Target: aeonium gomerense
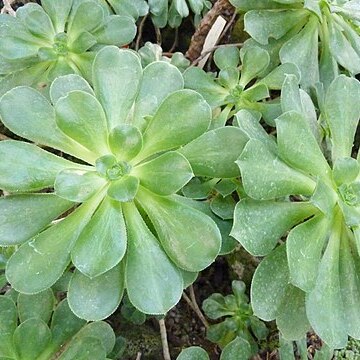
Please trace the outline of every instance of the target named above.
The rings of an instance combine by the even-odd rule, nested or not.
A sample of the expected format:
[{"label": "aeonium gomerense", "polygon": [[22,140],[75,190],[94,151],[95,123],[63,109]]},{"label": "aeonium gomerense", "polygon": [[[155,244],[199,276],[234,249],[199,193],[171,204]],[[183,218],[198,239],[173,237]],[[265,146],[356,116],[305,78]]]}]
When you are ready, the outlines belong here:
[{"label": "aeonium gomerense", "polygon": [[351,75],[360,73],[359,23],[360,19],[359,4],[357,0],[272,0],[260,1],[246,0],[231,0],[232,4],[245,14],[244,19],[245,29],[252,38],[245,43],[245,47],[257,45],[262,47],[270,53],[271,61],[267,69],[267,73],[279,63],[295,63],[301,71],[301,86],[308,89],[321,80],[326,89],[344,68]]},{"label": "aeonium gomerense", "polygon": [[[245,193],[249,196],[238,203],[235,210],[232,235],[254,256],[266,256],[255,272],[251,290],[251,297],[254,314],[267,321],[276,319],[278,327],[286,339],[296,340],[302,337],[311,326],[324,341],[333,348],[346,346],[348,335],[360,339],[360,231],[360,167],[358,159],[352,157],[354,139],[360,116],[360,85],[358,81],[341,75],[332,82],[324,99],[320,99],[321,108],[320,125],[313,121],[302,99],[300,90],[285,92],[290,89],[291,77],[285,80],[282,93],[282,108],[286,111],[276,119],[277,140],[263,132],[251,130],[261,127],[255,117],[243,111],[238,114],[238,123],[250,138],[238,161]],[[279,239],[287,235],[286,243],[278,244]],[[326,135],[323,142],[319,136],[322,132]]]},{"label": "aeonium gomerense", "polygon": [[[207,132],[211,119],[211,108],[197,92],[183,89],[183,78],[178,69],[169,63],[161,62],[152,63],[143,70],[138,56],[130,50],[120,50],[115,47],[106,47],[96,55],[93,67],[94,90],[78,75],[68,75],[55,80],[50,89],[51,103],[36,90],[26,87],[18,87],[5,94],[0,101],[0,114],[3,122],[12,132],[33,142],[57,149],[81,161],[69,161],[30,143],[10,140],[0,142],[0,188],[14,194],[0,199],[0,242],[2,246],[21,245],[9,259],[6,270],[7,279],[16,290],[25,293],[36,293],[50,287],[61,275],[72,260],[76,269],[70,282],[68,296],[70,307],[79,317],[94,320],[106,317],[119,305],[125,287],[132,304],[144,313],[163,314],[177,303],[183,290],[183,278],[202,270],[215,260],[220,248],[221,238],[218,228],[210,217],[186,204],[177,193],[194,175],[218,177],[236,177],[239,171],[235,162],[244,143],[240,130],[234,127],[227,127]],[[75,207],[73,211],[51,225],[52,221],[68,210]],[[225,145],[229,138],[234,138],[234,148]],[[42,189],[55,188],[53,193],[40,193]]]},{"label": "aeonium gomerense", "polygon": [[87,80],[91,81],[91,68],[94,57],[99,49],[106,45],[122,46],[132,41],[136,33],[136,26],[133,18],[129,16],[111,14],[109,7],[99,0],[64,0],[60,2],[51,0],[42,0],[41,5],[34,3],[28,3],[16,11],[16,18],[6,14],[0,14],[0,75],[7,75],[0,82],[0,96],[15,86],[24,85],[32,86],[48,93],[48,85],[58,76],[74,73],[84,76]]}]

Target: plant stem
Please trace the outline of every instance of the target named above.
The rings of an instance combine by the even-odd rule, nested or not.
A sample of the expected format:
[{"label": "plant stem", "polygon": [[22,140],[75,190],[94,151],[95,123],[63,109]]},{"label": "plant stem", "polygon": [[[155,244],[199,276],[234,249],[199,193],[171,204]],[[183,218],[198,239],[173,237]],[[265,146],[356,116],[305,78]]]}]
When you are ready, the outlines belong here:
[{"label": "plant stem", "polygon": [[141,360],[142,353],[140,352],[138,352],[136,358],[136,360]]},{"label": "plant stem", "polygon": [[14,1],[15,0],[3,0],[3,4],[4,4],[3,8],[1,9],[1,13],[7,13],[12,16],[16,16],[15,13],[15,12],[11,5]]},{"label": "plant stem", "polygon": [[198,305],[195,294],[193,285],[190,285],[190,297],[195,309],[196,309],[196,312],[207,329],[209,326],[209,325],[203,314]]},{"label": "plant stem", "polygon": [[163,351],[164,360],[171,360],[167,338],[167,334],[165,322],[165,319],[160,319],[159,321],[159,325],[160,329],[161,339]]},{"label": "plant stem", "polygon": [[[202,322],[206,329],[209,327],[209,324],[202,313],[197,304],[196,300],[195,298],[195,303],[192,301],[184,291],[182,296],[195,313],[196,313],[200,320]],[[190,290],[191,292],[191,289]]]}]

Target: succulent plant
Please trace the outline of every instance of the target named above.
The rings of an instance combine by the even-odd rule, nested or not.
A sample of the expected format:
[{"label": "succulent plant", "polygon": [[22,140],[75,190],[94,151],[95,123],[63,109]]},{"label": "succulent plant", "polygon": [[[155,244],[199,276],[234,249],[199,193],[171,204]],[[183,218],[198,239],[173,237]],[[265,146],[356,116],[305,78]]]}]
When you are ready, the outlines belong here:
[{"label": "succulent plant", "polygon": [[108,323],[101,321],[89,323],[75,316],[70,309],[66,299],[57,303],[51,288],[35,295],[28,295],[20,294],[15,296],[15,300],[9,295],[0,295],[0,355],[2,359],[27,360],[50,360],[55,358],[61,360],[107,360],[115,345],[115,334]]},{"label": "succulent plant", "polygon": [[[251,306],[248,298],[245,292],[245,284],[241,281],[234,280],[232,283],[233,294],[225,296],[218,293],[213,294],[203,302],[202,307],[206,316],[214,320],[222,318],[226,318],[221,322],[216,324],[210,325],[207,331],[207,338],[211,341],[218,344],[222,348],[225,353],[229,351],[227,347],[232,348],[234,340],[241,339],[241,343],[243,350],[242,359],[246,360],[250,357],[258,352],[257,340],[262,340],[266,338],[268,334],[268,330],[263,322],[253,315]],[[240,360],[240,352],[238,355]]]},{"label": "succulent plant", "polygon": [[64,0],[60,2],[51,0],[42,0],[42,6],[35,3],[29,3],[18,9],[15,17],[5,14],[0,14],[0,74],[6,76],[0,80],[0,96],[15,86],[28,85],[47,92],[49,85],[57,76],[74,73],[84,76],[91,82],[91,72],[92,62],[97,51],[105,45],[124,45],[132,41],[136,33],[136,26],[132,17],[121,15],[112,15],[108,7],[99,0]]},{"label": "succulent plant", "polygon": [[210,74],[197,67],[190,67],[184,72],[185,84],[186,87],[197,91],[202,94],[212,107],[214,109],[222,109],[218,113],[213,122],[213,127],[224,126],[227,120],[232,117],[234,113],[242,109],[252,110],[260,112],[267,121],[271,123],[277,116],[281,114],[281,106],[278,100],[269,101],[271,90],[280,90],[286,74],[295,74],[300,80],[300,75],[297,66],[291,63],[284,64],[276,68],[262,79],[258,76],[269,66],[270,60],[269,52],[257,46],[254,46],[240,52],[238,48],[234,47],[226,47],[218,48],[214,54],[214,59],[215,63],[220,70],[217,75]]},{"label": "succulent plant", "polygon": [[271,58],[271,62],[267,70],[267,72],[279,63],[295,63],[301,71],[301,83],[304,88],[308,88],[321,81],[326,89],[335,77],[344,69],[351,75],[360,74],[360,45],[359,28],[360,14],[358,0],[268,0],[264,1],[242,0],[231,0],[232,4],[240,11],[245,13],[245,29],[252,38],[244,47],[256,44],[269,51]]},{"label": "succulent plant", "polygon": [[[332,348],[345,347],[348,335],[360,339],[360,284],[358,274],[358,267],[360,263],[360,199],[360,168],[358,160],[352,157],[353,143],[360,116],[360,85],[358,81],[341,75],[332,82],[324,99],[320,99],[322,129],[309,115],[309,108],[301,100],[300,92],[293,86],[293,91],[288,91],[292,78],[288,77],[284,85],[282,100],[283,114],[276,119],[277,139],[257,130],[259,126],[257,118],[243,112],[238,114],[238,122],[250,138],[237,162],[240,168],[244,189],[247,196],[236,205],[232,235],[254,256],[266,256],[255,271],[251,291],[251,298],[254,314],[264,320],[276,320],[279,328],[286,339],[294,340],[302,337],[311,326],[322,339]],[[289,231],[286,242],[278,245],[279,241]],[[326,134],[324,144],[321,140],[321,131]],[[323,146],[330,151],[323,153]]]},{"label": "succulent plant", "polygon": [[[165,62],[154,62],[143,70],[138,57],[132,51],[106,47],[97,54],[93,67],[93,90],[84,79],[74,74],[57,78],[50,87],[51,102],[34,89],[27,87],[15,88],[4,95],[0,102],[0,115],[3,122],[13,133],[32,141],[68,154],[67,160],[27,142],[10,140],[0,142],[0,188],[12,193],[0,199],[1,212],[7,215],[0,218],[0,245],[5,246],[21,245],[9,259],[6,269],[7,279],[17,291],[30,294],[39,292],[53,285],[72,261],[76,268],[69,285],[68,302],[75,314],[82,318],[94,320],[105,318],[117,308],[125,288],[132,304],[143,313],[164,314],[180,300],[184,284],[215,260],[221,246],[221,235],[214,221],[176,193],[195,175],[230,178],[240,174],[235,161],[244,145],[241,130],[235,127],[227,127],[207,132],[211,119],[211,108],[197,92],[183,89],[183,77],[177,68]],[[234,147],[229,148],[224,145],[229,138],[234,139]]]}]

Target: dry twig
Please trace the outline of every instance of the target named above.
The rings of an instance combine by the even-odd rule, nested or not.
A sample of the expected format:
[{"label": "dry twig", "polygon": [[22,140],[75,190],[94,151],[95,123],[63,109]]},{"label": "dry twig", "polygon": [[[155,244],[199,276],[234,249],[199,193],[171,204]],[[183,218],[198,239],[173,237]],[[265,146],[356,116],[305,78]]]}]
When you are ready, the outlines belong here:
[{"label": "dry twig", "polygon": [[160,319],[159,322],[161,338],[162,345],[163,351],[164,360],[171,360],[167,338],[167,334],[165,322],[165,319]]},{"label": "dry twig", "polygon": [[138,28],[138,33],[135,45],[135,50],[138,51],[140,46],[140,43],[142,38],[143,30],[146,20],[148,16],[149,15],[145,15],[141,21]]},{"label": "dry twig", "polygon": [[138,352],[135,360],[141,360],[142,353],[140,352]]},{"label": "dry twig", "polygon": [[201,54],[205,40],[209,32],[216,20],[219,15],[225,14],[229,14],[233,15],[234,11],[235,11],[234,7],[230,4],[228,0],[217,0],[213,7],[209,11],[204,17],[200,23],[196,31],[192,37],[190,45],[188,51],[186,52],[186,56],[191,62],[198,58]]},{"label": "dry twig", "polygon": [[201,311],[198,305],[196,300],[194,290],[192,285],[190,288],[190,294],[191,300],[188,296],[184,291],[182,296],[195,313],[196,313],[200,320],[202,322],[206,329],[209,327],[209,324]]}]

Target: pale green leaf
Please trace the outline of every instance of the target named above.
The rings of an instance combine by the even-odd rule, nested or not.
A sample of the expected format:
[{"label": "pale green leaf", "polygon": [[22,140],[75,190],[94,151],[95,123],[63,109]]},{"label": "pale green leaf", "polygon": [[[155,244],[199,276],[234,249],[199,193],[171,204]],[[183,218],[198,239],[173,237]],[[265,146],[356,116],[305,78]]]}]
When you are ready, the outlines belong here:
[{"label": "pale green leaf", "polygon": [[70,251],[82,230],[91,217],[102,198],[98,196],[92,199],[78,208],[71,214],[64,219],[50,227],[23,245],[12,255],[7,264],[6,275],[8,280],[16,290],[28,294],[33,294],[46,289],[53,285],[61,276],[70,261]]},{"label": "pale green leaf", "polygon": [[97,320],[101,320],[111,315],[118,307],[122,298],[124,290],[124,272],[122,264],[119,264],[107,272],[91,279],[78,271],[75,271],[69,283],[68,296],[69,305],[74,314],[80,318],[93,321]]},{"label": "pale green leaf", "polygon": [[[360,85],[357,80],[341,75],[334,80],[331,84],[326,95],[325,104],[325,118],[330,128],[332,148],[332,156],[334,163],[337,158],[350,156],[353,145],[354,137],[360,116]],[[342,95],[346,93],[346,97]]]},{"label": "pale green leaf", "polygon": [[48,289],[37,294],[29,295],[20,293],[18,297],[17,304],[20,322],[23,322],[31,318],[37,318],[42,320],[46,323],[48,323],[51,317],[55,303],[55,298],[52,289]]},{"label": "pale green leaf", "polygon": [[[161,243],[165,251],[175,264],[186,271],[196,272],[204,269],[214,261],[219,252],[221,243],[221,236],[219,230],[213,220],[203,213],[177,200],[177,197],[161,197],[156,195],[141,188],[137,199],[148,215],[157,232]],[[186,231],[184,231],[184,224],[186,224]]]},{"label": "pale green leaf", "polygon": [[112,15],[107,17],[105,21],[101,27],[93,33],[94,36],[99,44],[109,45],[113,45],[122,46],[130,43],[135,37],[137,29],[133,18],[126,16]]},{"label": "pale green leaf", "polygon": [[109,130],[118,125],[125,123],[138,91],[142,70],[139,58],[134,53],[129,50],[119,49],[113,46],[108,46],[99,51],[95,58],[93,68],[93,80],[95,93],[98,99],[104,108],[108,123]]},{"label": "pale green leaf", "polygon": [[163,101],[150,121],[143,137],[144,141],[143,149],[139,155],[140,160],[159,152],[179,147],[188,143],[204,133],[208,129],[211,119],[211,111],[210,107],[201,95],[191,90],[179,90],[171,94]]},{"label": "pale green leaf", "polygon": [[253,198],[263,200],[290,195],[311,195],[315,188],[316,184],[311,178],[296,170],[290,167],[280,159],[278,155],[274,154],[268,146],[257,140],[251,139],[246,145],[237,163],[240,168],[244,188],[247,194]]},{"label": "pale green leaf", "polygon": [[185,156],[180,153],[173,151],[169,151],[149,161],[142,163],[134,168],[132,174],[138,177],[142,186],[159,195],[163,195],[164,196],[173,194],[177,192],[187,184],[194,175],[191,167]]},{"label": "pale green leaf", "polygon": [[87,92],[76,90],[69,93],[57,101],[55,106],[56,118],[56,122],[60,129],[68,136],[80,144],[99,157],[109,153],[109,149],[107,143],[107,126],[105,114],[100,104],[96,98]]},{"label": "pale green leaf", "polygon": [[307,292],[311,291],[314,288],[319,266],[328,234],[329,221],[326,217],[319,215],[299,225],[290,231],[286,244],[290,275],[290,280],[292,284]]},{"label": "pale green leaf", "polygon": [[272,250],[283,235],[295,225],[316,212],[316,208],[309,203],[305,202],[293,202],[259,201],[248,199],[242,199],[236,206],[234,214],[234,223],[230,235],[237,239],[247,251],[256,256],[262,256],[266,255]]},{"label": "pale green leaf", "polygon": [[179,150],[187,159],[190,163],[195,175],[200,176],[226,178],[230,178],[239,176],[239,170],[235,163],[242,151],[248,139],[240,129],[233,127],[222,127],[205,133],[196,139],[186,145]]},{"label": "pale green leaf", "polygon": [[344,305],[341,290],[341,286],[339,274],[339,259],[341,236],[341,231],[342,225],[338,215],[333,225],[332,232],[327,246],[319,266],[318,275],[314,289],[309,293],[306,303],[306,311],[311,325],[316,333],[332,348],[340,348],[346,345],[348,337],[346,329],[347,325],[345,318]]},{"label": "pale green leaf", "polygon": [[225,47],[221,47],[215,50],[214,55],[214,61],[216,65],[219,69],[225,69],[230,67],[235,68],[239,65],[240,57],[240,53],[238,48],[234,46],[235,47],[229,46],[231,47],[227,46]]},{"label": "pale green leaf", "polygon": [[281,90],[282,87],[285,79],[288,75],[294,75],[297,80],[298,84],[300,82],[301,76],[300,72],[298,68],[295,64],[291,63],[284,63],[275,68],[275,69],[262,79],[261,78],[260,83],[264,83],[269,89],[276,90]]},{"label": "pale green leaf", "polygon": [[125,203],[123,207],[128,233],[128,246],[126,266],[126,272],[125,270],[127,294],[132,304],[140,311],[149,314],[164,314],[174,306],[180,300],[183,288],[183,280],[180,272],[167,256],[160,246],[158,241],[151,232],[147,226],[133,203]]},{"label": "pale green leaf", "polygon": [[19,325],[16,329],[13,336],[14,347],[18,355],[18,358],[22,360],[27,360],[36,359],[40,357],[41,353],[45,350],[49,343],[51,339],[51,331],[43,320],[36,318],[30,318],[24,322]]},{"label": "pale green leaf", "polygon": [[241,75],[239,84],[244,88],[248,83],[262,73],[264,69],[268,67],[270,61],[270,57],[267,51],[259,47],[247,47],[244,51],[242,58],[242,64]]},{"label": "pale green leaf", "polygon": [[17,87],[6,93],[0,100],[0,116],[3,123],[14,133],[33,142],[45,145],[50,146],[81,158],[81,159],[91,162],[95,160],[93,155],[65,135],[58,129],[55,119],[55,111],[47,99],[34,89],[27,87]]},{"label": "pale green leaf", "polygon": [[125,253],[127,244],[126,231],[125,225],[120,204],[106,197],[89,222],[82,231],[71,253],[72,261],[77,268],[84,274],[92,278],[104,273],[111,269],[121,261]]},{"label": "pale green leaf", "polygon": [[55,104],[60,98],[65,96],[69,93],[76,90],[89,93],[89,94],[94,95],[94,93],[88,82],[80,76],[75,74],[71,74],[58,77],[54,80],[50,87],[50,97],[53,104]]},{"label": "pale green leaf", "polygon": [[17,312],[15,304],[10,298],[4,296],[0,296],[0,356],[7,358],[13,358],[14,354],[13,344],[12,340],[13,334],[17,326]]},{"label": "pale green leaf", "polygon": [[0,199],[0,244],[3,246],[15,245],[20,244],[30,239],[36,235],[60,215],[73,206],[73,203],[62,199],[52,194],[30,194],[28,195],[17,195],[2,197]]},{"label": "pale green leaf", "polygon": [[205,350],[200,347],[196,346],[192,346],[181,351],[181,352],[177,358],[176,360],[209,360],[209,357]]},{"label": "pale green leaf", "polygon": [[289,277],[285,245],[281,245],[272,252],[264,259],[262,261],[256,270],[252,281],[251,292],[251,303],[255,315],[264,320],[270,321],[276,318],[280,307],[285,298],[287,285],[289,281]]},{"label": "pale green leaf", "polygon": [[[285,43],[282,47],[279,54],[282,63],[294,63],[299,68],[301,75],[301,84],[306,89],[316,84],[319,80],[318,44],[318,20],[315,15],[311,15],[307,24],[300,32]],[[295,10],[294,12],[299,12],[299,10]]]},{"label": "pale green leaf", "polygon": [[310,325],[307,318],[305,308],[305,293],[296,287],[294,286],[288,285],[285,294],[284,299],[279,309],[279,313],[276,318],[276,322],[277,326],[283,335],[287,340],[299,340],[305,337],[307,333],[310,329]]},{"label": "pale green leaf", "polygon": [[54,186],[55,194],[60,197],[74,202],[83,202],[87,200],[97,193],[100,189],[106,185],[106,181],[104,178],[100,177],[98,173],[94,171],[88,171],[73,169],[65,169],[57,174]]},{"label": "pale green leaf", "polygon": [[114,200],[124,202],[132,201],[135,197],[138,191],[140,182],[138,178],[134,176],[126,175],[117,180],[113,181],[108,188],[107,195]]},{"label": "pale green leaf", "polygon": [[70,343],[69,347],[61,354],[58,360],[74,360],[72,359],[81,360],[106,360],[106,352],[100,340],[92,337],[85,337],[75,342]]},{"label": "pale green leaf", "polygon": [[235,359],[240,360],[247,360],[252,357],[251,356],[252,354],[251,347],[248,341],[241,337],[236,337],[236,338],[225,346],[225,347],[222,351],[220,358],[220,360],[231,360]]},{"label": "pale green leaf", "polygon": [[254,39],[261,44],[266,45],[271,37],[277,40],[281,38],[292,29],[294,25],[305,21],[308,16],[308,12],[304,10],[295,9],[297,10],[272,11],[264,10],[254,10],[250,11],[245,14],[245,29],[250,35]]},{"label": "pale green leaf", "polygon": [[109,144],[111,151],[115,154],[118,159],[123,160],[130,160],[138,154],[141,150],[143,145],[143,141],[141,132],[135,127],[131,125],[126,124],[122,124],[113,128],[109,135]]},{"label": "pale green leaf", "polygon": [[279,154],[287,163],[304,172],[311,175],[329,178],[331,171],[329,166],[311,130],[310,126],[304,117],[299,113],[294,111],[290,111],[285,113],[275,120],[277,132],[277,141]]},{"label": "pale green leaf", "polygon": [[86,321],[79,318],[73,313],[69,307],[67,299],[63,299],[56,307],[54,311],[51,323],[52,339],[52,346],[55,348],[59,347],[65,343],[81,329],[86,323]]},{"label": "pale green leaf", "polygon": [[179,70],[174,66],[168,63],[160,61],[157,61],[150,64],[144,69],[143,74],[135,104],[133,119],[133,124],[143,130],[145,130],[147,124],[144,118],[146,116],[153,116],[161,103],[165,99],[167,95],[174,91],[181,90],[184,86],[184,80]]},{"label": "pale green leaf", "polygon": [[0,157],[2,160],[0,163],[0,187],[5,190],[12,192],[19,192],[40,190],[49,187],[53,187],[56,175],[60,171],[69,167],[76,168],[81,168],[85,167],[69,161],[45,151],[33,144],[19,141],[10,140],[0,141]]}]

